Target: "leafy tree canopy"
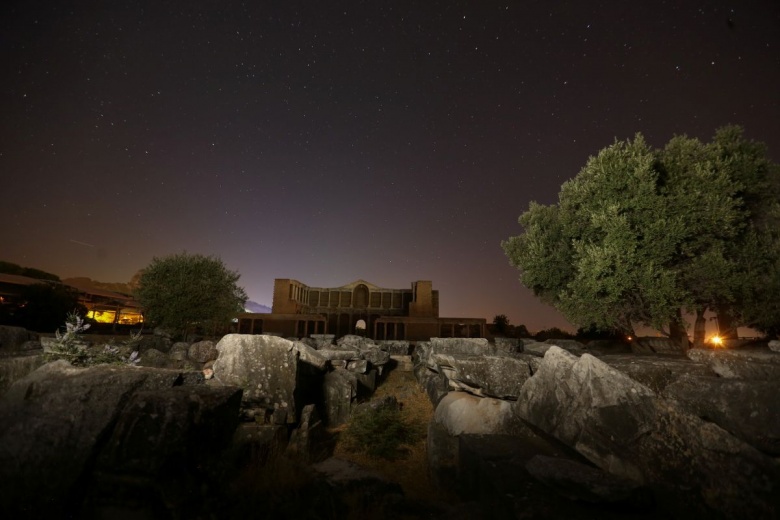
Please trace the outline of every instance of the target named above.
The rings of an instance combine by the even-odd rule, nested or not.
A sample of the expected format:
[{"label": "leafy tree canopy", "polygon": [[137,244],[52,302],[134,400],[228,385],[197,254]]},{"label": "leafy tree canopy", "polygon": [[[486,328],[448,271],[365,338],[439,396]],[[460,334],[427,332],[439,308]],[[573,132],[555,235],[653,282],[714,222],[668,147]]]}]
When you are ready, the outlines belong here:
[{"label": "leafy tree canopy", "polygon": [[196,254],[181,253],[162,258],[155,258],[142,272],[136,292],[136,296],[142,306],[146,320],[182,335],[196,328],[213,333],[228,325],[237,312],[241,312],[247,299],[244,289],[237,285],[240,275],[236,272],[228,270],[220,259]]},{"label": "leafy tree canopy", "polygon": [[680,333],[682,311],[695,312],[703,327],[704,311],[725,310],[745,323],[756,325],[769,314],[760,312],[768,301],[766,288],[779,283],[777,267],[779,168],[767,158],[765,146],[745,139],[739,127],[720,128],[709,145],[685,136],[675,137],[662,150],[651,149],[639,133],[633,140],[617,141],[589,160],[577,176],[563,184],[557,204],[547,206],[534,203],[519,217],[525,233],[508,239],[502,245],[512,264],[520,269],[522,282],[545,301],[555,306],[574,324],[632,334],[635,323]]},{"label": "leafy tree canopy", "polygon": [[494,333],[503,335],[508,332],[509,324],[509,320],[507,316],[503,314],[495,316],[492,323],[494,331]]},{"label": "leafy tree canopy", "polygon": [[572,339],[575,337],[573,335],[557,327],[553,327],[551,328],[542,330],[536,333],[533,337],[536,341],[544,342],[549,339]]},{"label": "leafy tree canopy", "polygon": [[521,324],[514,327],[514,337],[521,338],[530,338],[533,336],[532,335],[524,324]]}]

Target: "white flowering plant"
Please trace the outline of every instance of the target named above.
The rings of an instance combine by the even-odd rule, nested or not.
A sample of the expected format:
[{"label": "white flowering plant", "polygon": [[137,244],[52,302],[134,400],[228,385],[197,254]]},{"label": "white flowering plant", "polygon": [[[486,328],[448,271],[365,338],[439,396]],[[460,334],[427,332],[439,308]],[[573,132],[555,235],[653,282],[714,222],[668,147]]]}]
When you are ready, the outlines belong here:
[{"label": "white flowering plant", "polygon": [[[105,345],[103,350],[96,353],[92,352],[88,349],[87,343],[83,340],[82,334],[91,327],[77,312],[67,314],[64,331],[56,330],[55,335],[55,342],[46,348],[44,354],[46,361],[53,361],[63,358],[75,366],[89,366],[99,364],[127,364],[135,366],[140,360],[139,353],[136,349],[126,359],[121,353],[119,347],[112,345]],[[140,340],[141,331],[136,334],[131,334],[131,338],[126,342],[127,346],[135,347]]]}]

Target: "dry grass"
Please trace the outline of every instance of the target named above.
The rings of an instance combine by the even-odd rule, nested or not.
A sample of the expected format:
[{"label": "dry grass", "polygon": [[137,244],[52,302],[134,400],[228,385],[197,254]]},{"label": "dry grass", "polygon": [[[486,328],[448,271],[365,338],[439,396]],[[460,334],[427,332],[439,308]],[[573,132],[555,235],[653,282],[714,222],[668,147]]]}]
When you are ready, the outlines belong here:
[{"label": "dry grass", "polygon": [[[419,432],[415,443],[403,447],[404,455],[393,460],[373,458],[364,453],[351,451],[345,441],[339,439],[335,445],[334,456],[352,461],[361,466],[370,469],[399,484],[408,498],[423,499],[435,499],[452,501],[454,497],[437,489],[430,480],[426,448],[428,424],[433,414],[433,408],[427,396],[417,383],[412,373],[392,370],[377,389],[373,398],[380,398],[393,395],[401,405],[401,419]],[[344,427],[334,431],[337,435]]]}]

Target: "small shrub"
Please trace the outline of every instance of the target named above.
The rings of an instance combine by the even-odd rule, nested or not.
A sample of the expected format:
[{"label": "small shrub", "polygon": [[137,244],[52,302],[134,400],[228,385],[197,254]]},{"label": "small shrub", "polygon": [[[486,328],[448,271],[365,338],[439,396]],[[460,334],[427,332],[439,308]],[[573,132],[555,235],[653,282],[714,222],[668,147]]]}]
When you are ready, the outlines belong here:
[{"label": "small shrub", "polygon": [[402,446],[406,444],[413,444],[419,437],[419,433],[409,424],[403,421],[400,411],[396,403],[392,403],[373,408],[369,406],[360,410],[353,415],[344,432],[346,447],[354,451],[364,452],[373,458],[396,459],[403,453]]},{"label": "small shrub", "polygon": [[[123,364],[136,365],[140,360],[137,351],[133,351],[126,359],[122,354],[119,347],[112,345],[105,345],[103,351],[91,352],[83,340],[82,334],[91,327],[77,312],[68,313],[66,320],[64,333],[58,329],[55,333],[56,342],[44,352],[44,358],[48,362],[63,358],[75,366],[88,366],[100,364]],[[131,339],[125,342],[127,346],[135,346],[141,333],[137,336],[131,335]]]}]

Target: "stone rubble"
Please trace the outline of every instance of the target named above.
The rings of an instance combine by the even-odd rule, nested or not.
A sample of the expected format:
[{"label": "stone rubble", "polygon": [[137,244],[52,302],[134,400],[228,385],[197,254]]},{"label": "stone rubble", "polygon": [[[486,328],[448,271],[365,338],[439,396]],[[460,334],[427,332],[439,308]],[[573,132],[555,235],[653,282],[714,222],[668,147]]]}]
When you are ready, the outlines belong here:
[{"label": "stone rubble", "polygon": [[426,436],[432,480],[459,493],[466,505],[457,510],[426,504],[439,517],[508,518],[593,518],[655,517],[775,518],[780,505],[780,407],[774,406],[780,387],[780,355],[776,348],[691,349],[683,354],[654,341],[635,346],[591,343],[505,339],[433,338],[428,342],[374,341],[363,337],[319,335],[302,339],[257,335],[229,334],[216,343],[206,340],[173,343],[170,337],[156,335],[142,340],[142,367],[98,366],[79,370],[62,361],[41,366],[40,341],[17,331],[0,331],[0,339],[14,337],[12,354],[0,358],[0,484],[3,490],[0,509],[22,517],[60,514],[104,516],[117,508],[153,517],[163,510],[190,517],[216,506],[207,500],[226,491],[226,475],[247,464],[269,465],[281,455],[304,468],[314,464],[308,508],[333,507],[345,514],[357,495],[376,492],[372,501],[357,502],[361,510],[392,517],[408,505],[394,485],[335,459],[328,460],[324,428],[342,425],[367,401],[389,368],[412,371],[436,408]]}]

